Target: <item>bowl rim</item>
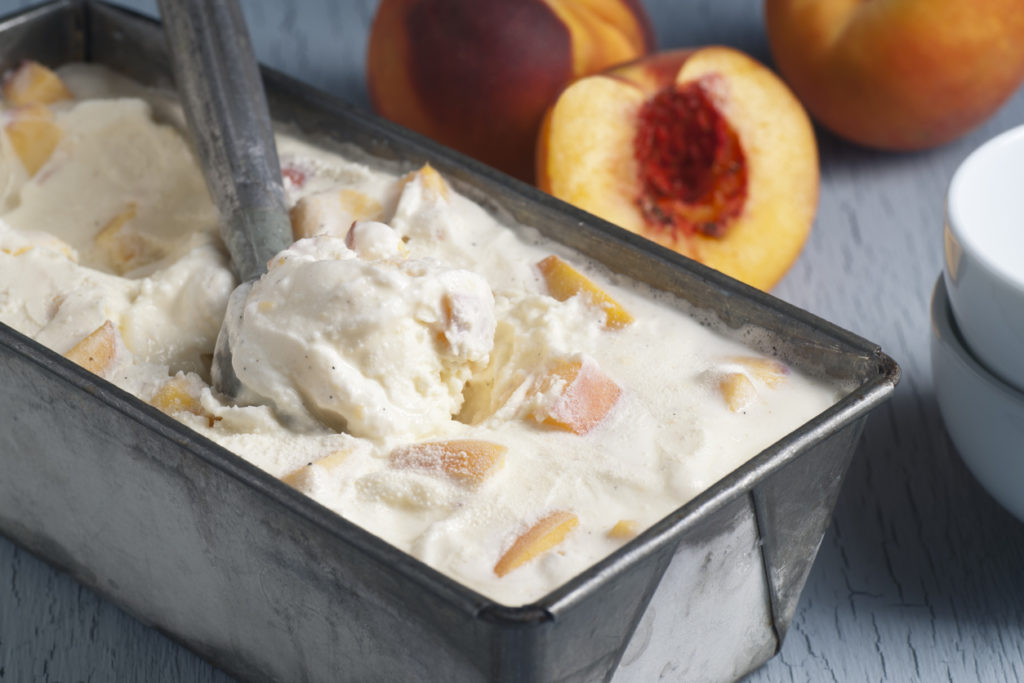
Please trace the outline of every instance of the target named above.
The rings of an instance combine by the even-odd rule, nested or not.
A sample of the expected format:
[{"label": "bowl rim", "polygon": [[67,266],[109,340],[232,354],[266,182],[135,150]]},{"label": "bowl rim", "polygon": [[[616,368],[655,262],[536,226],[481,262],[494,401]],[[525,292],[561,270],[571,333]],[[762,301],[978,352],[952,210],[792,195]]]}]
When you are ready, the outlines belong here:
[{"label": "bowl rim", "polygon": [[[1024,268],[1016,275],[994,259],[983,249],[979,248],[971,231],[965,228],[962,186],[970,175],[977,172],[978,165],[995,150],[1009,144],[1020,144],[1024,147],[1024,123],[995,135],[970,152],[957,166],[948,184],[945,202],[945,227],[949,230],[962,252],[967,253],[982,266],[982,270],[991,278],[1020,296],[1024,306]],[[946,264],[944,271],[954,285],[959,279]]]}]

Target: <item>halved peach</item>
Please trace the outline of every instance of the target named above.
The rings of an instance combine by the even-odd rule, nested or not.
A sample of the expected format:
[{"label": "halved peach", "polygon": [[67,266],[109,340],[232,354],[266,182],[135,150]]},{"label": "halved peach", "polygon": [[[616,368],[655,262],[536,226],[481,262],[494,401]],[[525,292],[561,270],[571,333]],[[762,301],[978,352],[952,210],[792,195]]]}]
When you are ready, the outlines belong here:
[{"label": "halved peach", "polygon": [[501,577],[561,543],[572,529],[578,525],[578,518],[575,514],[565,511],[556,511],[544,517],[518,536],[510,547],[503,554],[494,567],[494,573]]},{"label": "halved peach", "polygon": [[18,106],[32,104],[39,104],[44,105],[72,98],[72,94],[56,73],[39,63],[31,60],[26,60],[4,81],[2,89],[4,99],[9,105]]},{"label": "halved peach", "polygon": [[33,176],[48,160],[57,146],[62,136],[62,131],[57,124],[51,111],[45,105],[34,103],[17,107],[11,112],[9,121],[5,126],[5,131],[13,149],[29,176]]},{"label": "halved peach", "polygon": [[479,483],[485,479],[502,466],[507,449],[504,445],[482,440],[466,439],[417,443],[399,447],[393,450],[390,456],[390,461],[393,466],[401,468],[405,467],[438,471],[457,481],[467,483]]},{"label": "halved peach", "polygon": [[555,392],[547,401],[528,416],[535,422],[584,435],[602,422],[621,396],[621,389],[612,379],[608,377],[592,359],[582,359],[564,360],[557,363],[542,377],[535,392],[542,395]]},{"label": "halved peach", "polygon": [[606,326],[612,328],[620,328],[628,325],[635,320],[619,303],[589,279],[556,255],[551,255],[540,261],[537,266],[543,277],[552,297],[560,301],[568,299],[577,294],[582,293],[590,303],[604,310],[606,315]]},{"label": "halved peach", "polygon": [[819,178],[816,141],[805,110],[780,79],[741,51],[716,46],[663,53],[578,80],[566,88],[546,115],[538,141],[537,180],[540,188],[581,208],[764,290],[772,287],[792,264],[808,235],[816,209]]},{"label": "halved peach", "polygon": [[118,332],[111,321],[107,320],[99,327],[81,340],[65,353],[65,357],[91,372],[98,375],[103,376],[113,367],[116,360],[118,344]]}]

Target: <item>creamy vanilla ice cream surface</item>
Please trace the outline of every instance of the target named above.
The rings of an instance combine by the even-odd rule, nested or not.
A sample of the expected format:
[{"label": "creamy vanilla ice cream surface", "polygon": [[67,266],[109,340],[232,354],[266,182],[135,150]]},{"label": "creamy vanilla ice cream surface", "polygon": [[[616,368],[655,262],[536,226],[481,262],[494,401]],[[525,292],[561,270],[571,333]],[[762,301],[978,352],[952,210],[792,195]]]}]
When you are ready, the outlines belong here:
[{"label": "creamy vanilla ice cream surface", "polygon": [[[235,281],[217,233],[217,218],[171,102],[96,67],[69,65],[58,72],[76,98],[49,104],[61,138],[43,165],[30,175],[6,132],[0,141],[0,321],[87,366],[394,545],[471,588],[509,606],[532,602],[619,547],[754,455],[837,400],[842,389],[804,376],[698,323],[672,297],[632,284],[524,227],[509,228],[456,192],[430,167],[398,177],[282,136],[278,141],[296,242],[273,259],[225,326],[243,393],[232,402],[210,388],[211,355]],[[5,124],[18,118],[17,108],[0,111]]]}]

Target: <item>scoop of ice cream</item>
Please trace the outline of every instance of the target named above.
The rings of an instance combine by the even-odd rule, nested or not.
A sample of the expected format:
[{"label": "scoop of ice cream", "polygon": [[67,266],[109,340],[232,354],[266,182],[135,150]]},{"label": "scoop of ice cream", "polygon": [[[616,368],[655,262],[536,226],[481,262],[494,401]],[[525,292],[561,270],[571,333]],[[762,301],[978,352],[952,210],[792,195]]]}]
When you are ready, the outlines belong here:
[{"label": "scoop of ice cream", "polygon": [[[313,416],[332,428],[369,438],[419,438],[441,429],[461,407],[463,387],[474,371],[487,364],[495,332],[494,298],[485,278],[469,271],[450,268],[428,259],[402,259],[395,239],[393,251],[380,247],[367,251],[375,258],[363,259],[338,237],[320,236],[299,241],[272,260],[268,273],[252,286],[239,317],[227,321],[234,372],[254,400],[270,401],[282,416],[298,422]],[[382,247],[389,240],[374,239],[375,246]]]}]

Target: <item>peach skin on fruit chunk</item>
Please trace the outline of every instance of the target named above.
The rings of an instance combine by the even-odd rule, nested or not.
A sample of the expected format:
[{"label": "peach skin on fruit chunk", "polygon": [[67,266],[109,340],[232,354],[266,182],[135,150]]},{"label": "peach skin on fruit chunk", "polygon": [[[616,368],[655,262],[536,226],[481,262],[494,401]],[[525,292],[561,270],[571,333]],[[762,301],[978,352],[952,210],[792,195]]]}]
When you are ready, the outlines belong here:
[{"label": "peach skin on fruit chunk", "polygon": [[795,260],[811,228],[816,208],[819,179],[816,142],[807,114],[785,84],[759,63],[734,49],[716,46],[662,53],[579,80],[567,87],[548,111],[538,139],[537,177],[540,188],[585,210],[759,288],[770,289]]},{"label": "peach skin on fruit chunk", "polygon": [[910,150],[935,146],[954,139],[982,122],[1016,91],[1024,77],[1024,4],[1018,0],[876,0],[864,3],[846,0],[766,0],[764,7],[766,30],[776,67],[815,118],[834,132],[857,143],[885,149]]},{"label": "peach skin on fruit chunk", "polygon": [[92,373],[103,376],[113,367],[116,359],[118,343],[118,334],[112,322],[107,320],[99,327],[80,341],[63,355],[64,356]]},{"label": "peach skin on fruit chunk", "polygon": [[551,395],[546,402],[531,413],[530,418],[538,423],[569,431],[579,435],[587,433],[604,420],[621,395],[621,388],[603,372],[591,358],[564,360],[557,363],[543,376],[536,389],[540,395]]},{"label": "peach skin on fruit chunk", "polygon": [[516,538],[512,545],[508,548],[495,565],[494,572],[497,576],[502,577],[564,541],[569,532],[578,525],[578,519],[575,514],[565,511],[558,511],[545,516]]},{"label": "peach skin on fruit chunk", "polygon": [[4,129],[13,149],[29,176],[33,176],[48,160],[57,146],[62,136],[61,130],[55,121],[52,113],[46,106],[39,104],[28,104],[12,110],[10,119]]},{"label": "peach skin on fruit chunk", "polygon": [[4,81],[2,89],[4,99],[9,105],[18,106],[32,104],[44,105],[73,98],[72,94],[56,73],[39,63],[31,60],[26,60]]},{"label": "peach skin on fruit chunk", "polygon": [[396,467],[432,470],[442,472],[451,479],[465,483],[479,483],[501,467],[508,449],[504,445],[482,440],[463,439],[457,440],[418,443],[399,447],[393,450],[390,456],[391,464]]},{"label": "peach skin on fruit chunk", "polygon": [[568,299],[577,294],[583,294],[591,304],[601,308],[606,314],[606,326],[610,328],[620,328],[628,325],[635,320],[627,311],[603,290],[570,265],[557,256],[551,255],[540,261],[537,266],[543,277],[552,297],[560,301]]},{"label": "peach skin on fruit chunk", "polygon": [[640,0],[381,0],[371,28],[367,61],[367,79],[372,105],[383,116],[527,181],[532,178],[534,143],[543,112],[564,85],[575,78],[645,54],[654,46],[653,33]]}]

